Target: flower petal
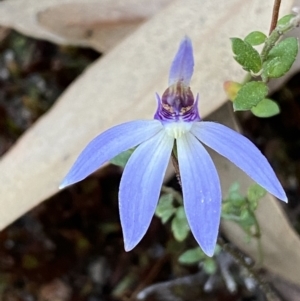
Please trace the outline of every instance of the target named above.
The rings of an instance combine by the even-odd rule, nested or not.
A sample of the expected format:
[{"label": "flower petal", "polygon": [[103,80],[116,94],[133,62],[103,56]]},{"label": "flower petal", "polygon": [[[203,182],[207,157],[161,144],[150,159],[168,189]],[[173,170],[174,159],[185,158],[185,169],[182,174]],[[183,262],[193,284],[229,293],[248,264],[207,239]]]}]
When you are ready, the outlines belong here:
[{"label": "flower petal", "polygon": [[180,81],[181,81],[187,86],[189,86],[190,82],[193,72],[194,65],[193,50],[191,41],[187,36],[182,40],[176,55],[172,63],[169,76],[169,86],[170,86]]},{"label": "flower petal", "polygon": [[252,142],[242,135],[223,125],[212,122],[201,122],[193,124],[191,131],[199,140],[216,151],[217,152],[228,159],[243,171],[256,182],[267,190],[272,194],[283,201],[287,202],[287,197],[283,189],[272,168],[265,157]]},{"label": "flower petal", "polygon": [[149,226],[157,205],[160,192],[164,176],[170,157],[175,138],[170,137],[163,131],[162,131],[150,139],[139,145],[130,158],[124,170],[120,185],[119,198],[120,217],[124,238],[125,250],[129,251],[135,247],[143,237]]},{"label": "flower petal", "polygon": [[153,120],[138,120],[121,124],[107,130],[92,140],[81,153],[60,186],[62,188],[82,180],[95,171],[104,163],[122,152],[132,148],[150,138],[160,131],[161,131],[163,127],[159,121]]},{"label": "flower petal", "polygon": [[209,155],[201,143],[192,135],[189,133],[177,140],[177,145],[178,159],[182,185],[184,205],[186,214],[192,233],[204,252],[209,256],[213,255],[217,239],[220,221],[221,209],[221,190],[219,178],[213,162]]}]

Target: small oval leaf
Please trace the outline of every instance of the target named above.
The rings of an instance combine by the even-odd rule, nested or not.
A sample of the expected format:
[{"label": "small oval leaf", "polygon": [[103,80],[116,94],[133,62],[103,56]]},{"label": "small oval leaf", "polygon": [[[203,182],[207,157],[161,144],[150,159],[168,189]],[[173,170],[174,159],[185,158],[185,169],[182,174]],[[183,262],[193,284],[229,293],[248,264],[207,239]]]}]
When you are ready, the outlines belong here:
[{"label": "small oval leaf", "polygon": [[188,222],[185,214],[184,209],[181,205],[181,207],[178,207],[177,210],[175,217],[173,218],[171,226],[173,234],[176,240],[180,242],[181,241],[185,240],[189,233],[190,229],[188,225]]},{"label": "small oval leaf", "polygon": [[277,23],[277,27],[276,25],[277,28],[284,27],[290,23],[291,19],[295,18],[295,15],[291,14],[287,15],[286,15],[279,19]]},{"label": "small oval leaf", "polygon": [[255,106],[263,99],[264,99],[268,92],[268,89],[265,83],[261,82],[248,82],[239,90],[233,104],[234,105],[234,109],[235,111],[240,110],[249,110]]},{"label": "small oval leaf", "polygon": [[290,69],[296,58],[298,51],[298,40],[294,37],[290,37],[285,39],[275,46],[269,53],[266,60],[263,64],[263,68],[262,77],[263,79],[272,78],[277,78],[282,76],[287,73]]},{"label": "small oval leaf", "polygon": [[198,263],[203,260],[206,256],[203,252],[199,247],[195,247],[197,248],[186,250],[183,254],[182,253],[178,259],[178,261],[182,264],[194,264]]},{"label": "small oval leaf", "polygon": [[132,149],[130,149],[121,153],[112,159],[111,158],[110,163],[124,168],[127,163],[127,162],[132,154],[134,150],[134,148]]},{"label": "small oval leaf", "polygon": [[258,184],[254,183],[248,188],[247,193],[247,197],[250,203],[251,202],[255,202],[259,200],[265,196],[266,194],[266,190]]},{"label": "small oval leaf", "polygon": [[255,73],[259,72],[261,70],[262,64],[260,56],[258,52],[247,42],[246,42],[239,38],[231,38],[232,44],[232,49],[235,55],[235,59],[239,64],[243,66],[244,69],[248,71],[252,71]]},{"label": "small oval leaf", "polygon": [[155,215],[160,218],[163,224],[164,224],[171,218],[174,213],[175,215],[176,210],[173,205],[173,195],[171,194],[165,194],[160,197],[158,205],[155,212]]},{"label": "small oval leaf", "polygon": [[253,107],[251,110],[254,115],[258,117],[265,118],[274,116],[280,113],[280,109],[277,103],[270,99],[263,99],[262,101],[257,104],[257,106]]},{"label": "small oval leaf", "polygon": [[245,37],[244,41],[247,42],[253,46],[259,45],[265,42],[265,41],[267,37],[265,34],[259,31],[253,31]]},{"label": "small oval leaf", "polygon": [[215,273],[217,270],[217,265],[216,261],[212,258],[206,258],[206,259],[203,263],[203,267],[206,273],[210,275],[216,274]]}]

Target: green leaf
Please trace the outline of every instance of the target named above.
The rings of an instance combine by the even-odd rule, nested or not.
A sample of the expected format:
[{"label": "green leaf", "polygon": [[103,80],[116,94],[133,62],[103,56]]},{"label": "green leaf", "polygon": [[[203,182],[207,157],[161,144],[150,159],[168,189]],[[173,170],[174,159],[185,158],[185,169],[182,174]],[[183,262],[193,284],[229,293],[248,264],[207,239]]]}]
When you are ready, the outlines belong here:
[{"label": "green leaf", "polygon": [[248,189],[247,193],[247,197],[250,202],[255,202],[257,201],[266,195],[266,190],[259,185],[257,184],[252,184]]},{"label": "green leaf", "polygon": [[245,37],[244,41],[247,42],[253,46],[259,45],[265,42],[265,41],[267,37],[264,33],[257,31],[253,31]]},{"label": "green leaf", "polygon": [[287,73],[290,69],[296,58],[298,51],[298,40],[294,37],[290,37],[285,39],[278,44],[272,48],[268,55],[266,60],[263,64],[263,68],[262,77],[265,80],[269,78],[277,78],[282,76]]},{"label": "green leaf", "polygon": [[228,191],[229,195],[232,193],[239,192],[240,188],[240,186],[239,182],[235,181],[237,182],[233,182],[229,188]]},{"label": "green leaf", "polygon": [[228,200],[226,200],[226,201],[230,202],[232,206],[238,206],[238,207],[243,205],[245,202],[245,197],[244,197],[239,193],[241,192],[234,192],[232,193],[231,193]]},{"label": "green leaf", "polygon": [[238,92],[233,104],[234,105],[234,109],[235,111],[240,110],[249,110],[253,107],[257,105],[262,99],[264,99],[268,92],[268,89],[265,83],[261,82],[257,82],[253,81],[254,82],[249,82],[244,85]]},{"label": "green leaf", "polygon": [[217,266],[216,261],[212,258],[206,258],[204,262],[203,263],[203,267],[206,273],[210,275],[215,274],[216,270],[217,270]]},{"label": "green leaf", "polygon": [[216,244],[214,252],[214,256],[215,256],[219,255],[222,250],[222,247],[218,244]]},{"label": "green leaf", "polygon": [[254,217],[253,216],[249,211],[248,209],[245,209],[241,211],[240,220],[239,224],[245,229],[250,227],[254,225],[255,223]]},{"label": "green leaf", "polygon": [[263,118],[271,117],[276,115],[280,113],[280,109],[277,103],[270,99],[263,99],[263,100],[259,102],[256,106],[251,109],[252,112],[255,116]]},{"label": "green leaf", "polygon": [[181,241],[185,240],[188,235],[190,230],[188,224],[185,214],[184,209],[182,206],[177,208],[176,214],[172,221],[172,226],[171,224],[172,231],[174,236],[177,241]]},{"label": "green leaf", "polygon": [[240,206],[244,204],[245,203],[245,199],[243,195],[240,192],[240,185],[238,182],[234,182],[230,187],[228,191],[228,196],[226,200],[225,198],[225,202],[227,203],[225,207],[223,202],[223,207],[224,213],[227,213],[232,211],[232,207]]},{"label": "green leaf", "polygon": [[187,250],[179,257],[178,261],[182,264],[193,264],[198,263],[203,260],[206,256],[203,252],[199,247],[195,247],[197,248]]},{"label": "green leaf", "polygon": [[124,168],[127,163],[127,162],[132,154],[134,150],[135,149],[130,149],[126,151],[121,153],[112,159],[111,158],[110,163]]},{"label": "green leaf", "polygon": [[295,18],[295,15],[291,14],[284,16],[278,20],[276,27],[284,27],[290,23],[291,19]]},{"label": "green leaf", "polygon": [[232,44],[232,49],[235,55],[235,59],[239,64],[243,66],[244,69],[248,71],[252,71],[255,73],[259,72],[261,70],[262,64],[260,56],[258,52],[247,42],[246,42],[239,38],[231,38]]},{"label": "green leaf", "polygon": [[162,223],[165,224],[171,217],[176,211],[176,210],[173,206],[173,195],[171,194],[163,194],[159,200],[158,206],[157,206],[155,214],[157,216],[161,219]]}]

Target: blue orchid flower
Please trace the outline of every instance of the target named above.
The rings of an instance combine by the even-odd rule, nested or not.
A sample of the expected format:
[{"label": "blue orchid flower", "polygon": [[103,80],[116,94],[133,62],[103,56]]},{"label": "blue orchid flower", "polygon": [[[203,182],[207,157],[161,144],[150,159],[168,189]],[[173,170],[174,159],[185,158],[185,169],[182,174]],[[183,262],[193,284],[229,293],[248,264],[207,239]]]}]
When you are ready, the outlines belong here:
[{"label": "blue orchid flower", "polygon": [[156,209],[165,173],[173,148],[176,150],[180,172],[185,212],[192,233],[203,251],[209,256],[213,255],[219,228],[222,198],[219,177],[216,169],[212,160],[202,143],[206,145],[228,159],[243,171],[256,182],[276,197],[287,202],[286,194],[267,160],[253,143],[240,134],[220,124],[214,122],[202,121],[198,112],[198,94],[195,100],[189,86],[193,72],[194,64],[192,44],[189,38],[185,37],[182,41],[172,64],[169,77],[169,87],[163,94],[161,98],[156,94],[158,107],[153,120],[137,120],[121,124],[109,129],[92,140],[79,156],[60,186],[62,188],[82,180],[98,169],[102,164],[124,151],[136,147],[125,167],[120,184],[119,193],[119,204],[120,216],[124,239],[125,250],[130,251],[137,245],[146,233]]}]

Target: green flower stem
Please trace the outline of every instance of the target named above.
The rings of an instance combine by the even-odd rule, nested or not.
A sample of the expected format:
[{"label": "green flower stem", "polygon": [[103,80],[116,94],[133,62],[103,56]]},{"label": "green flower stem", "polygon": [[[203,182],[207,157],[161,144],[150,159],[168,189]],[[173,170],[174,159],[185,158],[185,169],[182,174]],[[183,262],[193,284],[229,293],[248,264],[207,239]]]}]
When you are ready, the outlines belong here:
[{"label": "green flower stem", "polygon": [[251,216],[254,220],[255,232],[253,235],[253,237],[255,237],[259,239],[260,237],[261,239],[261,230],[258,222],[256,218],[255,214],[251,208],[250,209],[250,204],[248,200],[246,200],[247,208],[248,211]]},{"label": "green flower stem", "polygon": [[233,221],[237,223],[241,222],[241,218],[232,214],[227,214],[222,212],[221,215],[221,217],[227,220]]},{"label": "green flower stem", "polygon": [[258,255],[258,259],[257,266],[261,266],[264,258],[264,256],[261,241],[261,229],[258,221],[254,212],[251,208],[248,199],[246,200],[247,206],[248,212],[249,212],[254,221],[255,233],[252,235],[257,238]]}]

